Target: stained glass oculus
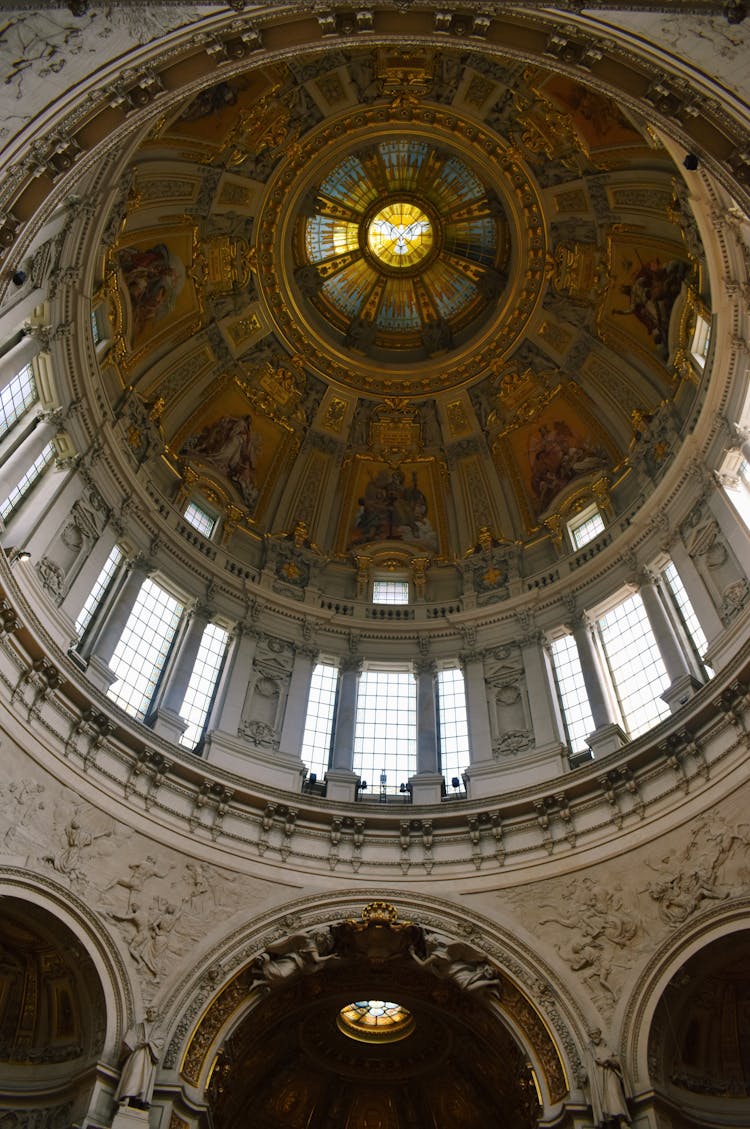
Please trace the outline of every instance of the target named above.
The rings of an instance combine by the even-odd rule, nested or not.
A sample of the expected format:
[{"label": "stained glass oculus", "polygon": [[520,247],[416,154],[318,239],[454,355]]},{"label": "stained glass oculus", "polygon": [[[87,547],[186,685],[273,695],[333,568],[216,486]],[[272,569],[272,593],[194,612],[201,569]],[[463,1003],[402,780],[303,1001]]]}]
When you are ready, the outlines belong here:
[{"label": "stained glass oculus", "polygon": [[367,230],[367,243],[370,250],[379,262],[388,267],[400,270],[407,270],[422,262],[432,249],[434,242],[433,227],[427,214],[419,205],[408,201],[393,201],[378,211],[369,222]]},{"label": "stained glass oculus", "polygon": [[365,1042],[380,1043],[400,1041],[412,1033],[415,1027],[414,1017],[405,1007],[393,1001],[373,1000],[362,1000],[347,1005],[338,1013],[337,1024],[342,1033],[355,1040]]},{"label": "stained glass oculus", "polygon": [[345,343],[367,353],[395,350],[425,356],[449,347],[492,307],[505,291],[510,231],[499,196],[459,157],[417,138],[382,140],[342,159],[306,197],[306,207],[297,224],[298,265],[304,268],[305,296],[344,338]]}]

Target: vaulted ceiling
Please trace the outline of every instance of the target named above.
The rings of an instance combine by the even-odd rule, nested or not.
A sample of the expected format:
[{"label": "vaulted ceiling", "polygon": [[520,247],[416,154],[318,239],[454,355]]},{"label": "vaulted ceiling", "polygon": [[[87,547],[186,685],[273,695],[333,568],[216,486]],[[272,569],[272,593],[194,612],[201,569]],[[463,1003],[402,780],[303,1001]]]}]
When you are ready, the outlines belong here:
[{"label": "vaulted ceiling", "polygon": [[[489,59],[473,48],[375,48],[313,52],[215,85],[160,119],[132,157],[130,191],[121,225],[111,223],[99,273],[116,343],[106,377],[112,402],[138,401],[164,446],[163,486],[181,497],[196,493],[225,516],[226,528],[252,546],[267,533],[292,535],[330,559],[388,550],[448,563],[471,551],[483,527],[492,538],[555,559],[563,518],[593,501],[611,517],[633,505],[632,467],[644,430],[657,413],[670,414],[670,442],[675,447],[700,391],[684,363],[698,312],[708,300],[701,248],[681,176],[653,128],[599,92],[551,69]],[[650,455],[659,472],[669,463],[664,443]],[[129,443],[136,459],[143,434],[131,428]]]}]

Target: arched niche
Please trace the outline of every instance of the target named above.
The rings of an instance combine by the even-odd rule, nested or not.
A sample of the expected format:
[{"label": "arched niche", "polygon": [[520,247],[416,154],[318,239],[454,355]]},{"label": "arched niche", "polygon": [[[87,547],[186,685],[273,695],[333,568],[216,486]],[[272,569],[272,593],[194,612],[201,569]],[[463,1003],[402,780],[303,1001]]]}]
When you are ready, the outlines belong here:
[{"label": "arched niche", "polygon": [[[687,1032],[693,990],[700,980],[702,964],[706,961],[706,974],[710,979],[724,954],[750,952],[750,900],[737,897],[728,907],[719,900],[699,918],[676,927],[668,941],[656,951],[641,972],[627,1001],[623,1001],[622,1035],[619,1044],[620,1057],[627,1065],[633,1093],[653,1093],[655,1102],[673,1111],[682,1107],[699,1111],[703,1103],[691,1090],[670,1081],[670,1075],[685,1074],[678,1062],[680,1051],[680,1037],[673,1020],[682,1014]],[[685,1125],[702,1124],[747,1124],[750,1103],[740,1111],[740,1120],[722,1122],[714,1112],[705,1120],[687,1121]]]},{"label": "arched niche", "polygon": [[21,1119],[40,1115],[49,1129],[64,1129],[109,1099],[110,1072],[104,1064],[117,1062],[126,1015],[134,1010],[119,957],[89,911],[62,892],[33,888],[0,874],[0,1072],[3,1078],[2,1110]]},{"label": "arched niche", "polygon": [[685,960],[670,978],[660,996],[649,1031],[648,1054],[652,1084],[657,1094],[657,1104],[679,1112],[686,1129],[701,1125],[746,1125],[750,1119],[750,924],[749,920],[743,928],[711,940]]},{"label": "arched niche", "polygon": [[[549,1014],[529,999],[547,973],[499,942],[497,937],[462,920],[451,907],[442,915],[428,908],[347,900],[347,904],[287,913],[285,933],[268,925],[237,935],[207,966],[192,991],[185,990],[183,1015],[172,1017],[173,1036],[162,1062],[162,1078],[173,1090],[177,1068],[183,1094],[172,1110],[197,1126],[198,1110],[209,1110],[217,1128],[234,1129],[251,1099],[260,1125],[294,1127],[299,1112],[293,1095],[304,1092],[327,1128],[367,1123],[365,1111],[378,1093],[382,1108],[390,1111],[389,1129],[424,1123],[407,1119],[432,1117],[436,1125],[471,1125],[468,1109],[476,1107],[486,1125],[507,1114],[509,1127],[559,1120],[583,1078],[576,1040],[564,1015],[564,990],[557,984],[542,996]],[[337,1019],[345,1005],[362,1000],[394,1001],[411,1012],[415,1029],[397,1045],[362,1043],[342,1032]],[[451,1078],[455,1093],[444,1083]]]}]

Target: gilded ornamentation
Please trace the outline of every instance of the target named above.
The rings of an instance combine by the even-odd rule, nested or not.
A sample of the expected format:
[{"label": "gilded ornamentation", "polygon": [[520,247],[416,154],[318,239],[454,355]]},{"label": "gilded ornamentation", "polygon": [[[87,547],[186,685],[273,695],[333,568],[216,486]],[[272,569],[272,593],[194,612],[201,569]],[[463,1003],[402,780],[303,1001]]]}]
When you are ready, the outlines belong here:
[{"label": "gilded ornamentation", "polygon": [[455,435],[459,435],[469,430],[470,426],[463,402],[459,399],[448,403],[446,407],[446,415],[451,434]]},{"label": "gilded ornamentation", "polygon": [[552,276],[552,283],[556,290],[575,301],[585,302],[595,298],[602,293],[607,283],[605,264],[596,245],[572,241],[565,241],[557,245],[554,252],[554,262]]},{"label": "gilded ornamentation", "polygon": [[348,406],[347,402],[333,395],[328,403],[326,411],[321,425],[332,431],[337,433],[341,431],[346,415]]},{"label": "gilded ornamentation", "polygon": [[553,197],[556,209],[560,213],[571,213],[578,214],[587,212],[589,209],[589,203],[585,190],[581,189],[567,189],[556,193]]},{"label": "gilded ornamentation", "polygon": [[416,99],[424,97],[430,93],[435,79],[435,54],[432,50],[420,48],[416,47],[380,48],[376,57],[376,74],[383,96],[394,98],[406,95]]},{"label": "gilded ornamentation", "polygon": [[235,345],[239,345],[261,330],[262,325],[256,313],[254,313],[243,317],[232,323],[227,327],[227,331]]},{"label": "gilded ornamentation", "polygon": [[[347,387],[354,387],[370,395],[424,397],[441,389],[469,381],[486,371],[490,363],[506,355],[516,345],[541,297],[544,282],[546,247],[541,200],[517,153],[503,142],[498,134],[474,122],[469,124],[453,110],[421,103],[409,111],[415,124],[424,121],[434,131],[444,131],[447,141],[460,137],[462,147],[477,151],[480,168],[489,160],[501,168],[504,181],[513,185],[512,197],[502,199],[502,207],[514,211],[521,236],[517,251],[527,268],[507,281],[502,299],[493,294],[492,332],[486,326],[483,346],[468,342],[453,347],[450,365],[438,366],[421,361],[409,366],[408,375],[389,365],[388,373],[362,360],[354,338],[344,360],[342,349],[304,324],[295,311],[299,298],[291,292],[292,281],[277,274],[279,257],[272,253],[280,229],[281,217],[311,190],[304,180],[306,169],[329,149],[332,165],[341,149],[341,137],[362,138],[362,160],[366,154],[364,144],[375,129],[386,136],[390,123],[398,120],[397,113],[381,105],[360,106],[356,113],[331,122],[326,120],[299,141],[298,152],[287,153],[278,192],[268,196],[256,226],[259,258],[258,284],[289,347],[303,354],[308,368]],[[366,320],[351,325],[365,349],[368,329]],[[440,342],[441,326],[435,323],[435,339],[427,352],[447,347]]]},{"label": "gilded ornamentation", "polygon": [[540,338],[551,346],[554,351],[561,355],[565,354],[574,338],[574,334],[572,330],[546,318],[541,324],[538,331]]},{"label": "gilded ornamentation", "polygon": [[496,84],[483,75],[475,74],[471,78],[464,97],[467,104],[474,106],[478,109],[482,107],[492,93],[496,88]]},{"label": "gilded ornamentation", "polygon": [[416,456],[421,452],[423,440],[418,408],[411,407],[407,398],[386,398],[383,404],[376,407],[371,418],[369,433],[369,445],[373,453],[389,461],[399,461],[403,458]]},{"label": "gilded ornamentation", "polygon": [[223,184],[219,193],[218,202],[222,204],[228,204],[237,205],[243,207],[248,207],[252,204],[253,198],[253,189],[234,180],[226,180]]},{"label": "gilded ornamentation", "polygon": [[431,562],[429,557],[413,557],[410,562],[413,582],[416,595],[418,599],[425,599],[426,591],[427,571]]},{"label": "gilded ornamentation", "polygon": [[325,75],[316,80],[316,85],[325,100],[329,106],[333,106],[343,103],[347,101],[347,96],[341,78],[337,73],[333,72]]}]

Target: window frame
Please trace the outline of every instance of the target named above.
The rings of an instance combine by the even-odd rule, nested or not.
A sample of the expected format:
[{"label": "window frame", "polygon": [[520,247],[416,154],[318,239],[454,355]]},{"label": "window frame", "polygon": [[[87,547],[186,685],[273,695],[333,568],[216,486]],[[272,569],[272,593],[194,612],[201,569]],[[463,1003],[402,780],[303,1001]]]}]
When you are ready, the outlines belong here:
[{"label": "window frame", "polygon": [[[587,740],[596,729],[584,677],[577,643],[572,632],[562,632],[547,640],[552,675],[567,743],[571,756],[578,758],[582,754],[591,750]],[[563,664],[557,662],[555,656],[555,646],[564,639],[571,641],[575,662],[569,663],[573,668],[577,665],[581,677],[579,681],[575,670],[567,676],[561,668]],[[586,712],[592,724],[588,728],[580,746],[571,738],[571,730],[582,730]],[[581,715],[577,720],[569,716],[569,708],[565,701],[575,695],[575,700],[570,702],[571,714],[573,707],[579,707]],[[563,682],[572,684],[568,690],[563,686]]]},{"label": "window frame", "polygon": [[[335,730],[336,713],[339,696],[340,674],[338,663],[333,657],[320,657],[313,668],[309,684],[305,715],[305,724],[300,745],[300,758],[306,766],[309,774],[315,774],[316,779],[324,777],[330,766]],[[325,685],[322,675],[320,688],[314,692],[313,682],[317,671],[323,668],[333,673],[333,677],[327,676],[326,681],[333,683],[332,687]],[[311,717],[311,703],[316,707],[316,713]],[[320,741],[315,740],[321,733],[324,738]],[[323,718],[324,725],[315,725]],[[326,715],[319,708],[322,704]],[[322,753],[326,749],[325,759]]]},{"label": "window frame", "polygon": [[[417,751],[418,729],[416,680],[411,664],[365,664],[359,676],[352,756],[352,764],[354,773],[367,780],[370,796],[386,797],[399,794],[401,788],[417,770]],[[410,707],[405,712],[412,722],[403,723],[405,729],[411,724],[411,736],[388,734],[381,737],[379,732],[388,723],[383,720],[387,715],[390,720],[398,710],[398,699],[405,700],[410,696]],[[370,695],[376,701],[372,708],[373,720],[362,710],[362,699],[367,697],[367,682],[370,677],[383,675],[386,684],[381,697]],[[411,682],[411,694],[395,694],[395,685],[387,686],[387,678],[391,676],[405,675]],[[382,767],[377,767],[376,758],[381,756],[382,744],[375,745],[379,737],[382,742],[388,741],[391,751],[387,761],[382,757]],[[357,764],[358,744],[372,743],[373,749],[359,749],[359,757],[368,759],[361,767]],[[408,747],[393,754],[393,746],[396,741],[403,741]],[[388,780],[392,768],[395,776],[395,783]],[[384,772],[387,778],[385,784],[382,779]],[[372,759],[372,772],[368,762]],[[365,733],[366,726],[371,732]],[[388,710],[383,709],[386,702]]]},{"label": "window frame", "polygon": [[[23,504],[38,486],[58,456],[57,448],[54,439],[49,441],[23,474],[4,500],[0,500],[0,527],[7,528],[8,523],[17,515]],[[7,503],[11,503],[4,513],[3,508]]]},{"label": "window frame", "polygon": [[[223,624],[211,621],[205,626],[182,703],[178,712],[180,717],[187,722],[187,727],[179,738],[178,744],[188,751],[194,752],[200,745],[205,735],[206,728],[226,661],[231,640],[231,630]],[[206,637],[212,629],[216,632],[221,632],[223,636],[223,645],[219,651],[211,649],[211,640],[206,644]],[[210,676],[207,680],[198,670],[200,663],[204,669],[210,669]],[[218,660],[210,664],[206,661],[212,656],[218,656]],[[195,712],[195,718],[186,716],[186,710]],[[201,697],[203,700],[201,705],[196,704]],[[199,682],[204,677],[204,686]]]},{"label": "window frame", "polygon": [[[623,728],[631,740],[637,739],[665,720],[671,712],[661,695],[669,688],[670,682],[653,630],[650,625],[643,600],[637,590],[630,588],[625,591],[621,590],[590,614],[595,623],[595,636],[609,679]],[[645,622],[646,631],[642,632],[639,640],[633,640],[633,649],[627,659],[632,667],[634,658],[641,666],[641,673],[646,672],[641,662],[643,655],[643,639],[649,636],[648,645],[654,668],[662,667],[663,673],[658,679],[664,683],[656,694],[652,695],[649,700],[656,718],[643,727],[633,724],[631,719],[634,711],[628,707],[634,696],[624,679],[617,679],[613,663],[614,653],[608,646],[601,623],[632,600],[638,601],[643,613],[641,622]],[[646,678],[641,684],[634,689],[637,693],[642,694],[643,689],[654,684],[653,678]]]},{"label": "window frame", "polygon": [[[30,360],[18,370],[0,390],[0,416],[5,418],[0,419],[0,444],[4,444],[20,422],[27,416],[35,404],[40,404],[40,393],[33,364]],[[9,397],[11,401],[10,408],[14,407],[15,392],[9,392],[15,382],[19,382],[23,376],[27,377],[27,387],[32,388],[33,394],[30,399],[22,398],[21,403],[21,409],[14,413],[6,411],[5,399]]]},{"label": "window frame", "polygon": [[[81,608],[74,622],[74,629],[78,640],[77,647],[81,646],[104,604],[116,585],[118,576],[126,559],[126,553],[116,541],[110,551],[96,578],[89,594]],[[95,601],[84,623],[78,627],[87,604],[94,597]],[[113,565],[109,576],[101,583],[112,558],[115,553],[119,553],[119,558]],[[97,588],[101,589],[96,596]]]},{"label": "window frame", "polygon": [[[574,552],[579,552],[606,531],[606,521],[599,506],[595,502],[584,507],[581,511],[568,521],[566,527],[569,540]],[[601,527],[596,529],[594,533],[584,541],[579,544],[576,537],[578,531],[597,518],[601,523]]]},{"label": "window frame", "polygon": [[[143,723],[148,719],[172,650],[178,637],[180,625],[184,619],[185,609],[185,598],[176,594],[166,585],[151,577],[146,577],[141,585],[138,595],[118,641],[109,664],[111,669],[116,673],[116,678],[107,691],[107,697],[132,718]],[[119,663],[117,652],[131,645],[131,640],[122,643],[128,632],[135,636],[135,627],[143,621],[135,618],[137,610],[140,617],[143,593],[147,586],[152,586],[176,605],[172,610],[172,619],[167,632],[162,636],[157,649],[147,653],[150,664],[150,671],[146,677],[146,685],[149,689],[148,695],[145,690],[140,696],[140,704],[137,709],[128,708],[135,703],[131,700],[125,700],[126,695],[116,695],[113,690],[117,684],[125,681],[125,672],[118,674],[116,668]],[[128,677],[135,674],[135,660],[140,657],[137,645],[143,641],[146,632],[142,631],[132,646],[133,656],[126,669]],[[147,622],[153,623],[153,606]],[[146,668],[145,664],[138,673],[144,675]],[[131,683],[129,688],[135,691],[136,687]]]},{"label": "window frame", "polygon": [[[411,586],[408,578],[403,577],[397,578],[389,574],[389,576],[373,576],[370,598],[373,606],[384,607],[407,607],[411,601]],[[395,594],[397,588],[405,595],[406,599],[377,599],[376,592],[380,585],[386,590],[390,587]]]},{"label": "window frame", "polygon": [[[182,518],[194,531],[207,540],[212,540],[215,536],[219,527],[220,515],[217,511],[210,507],[199,498],[191,497],[185,504],[181,514]],[[210,530],[207,532],[188,517],[188,511],[192,508],[211,522]]]}]

